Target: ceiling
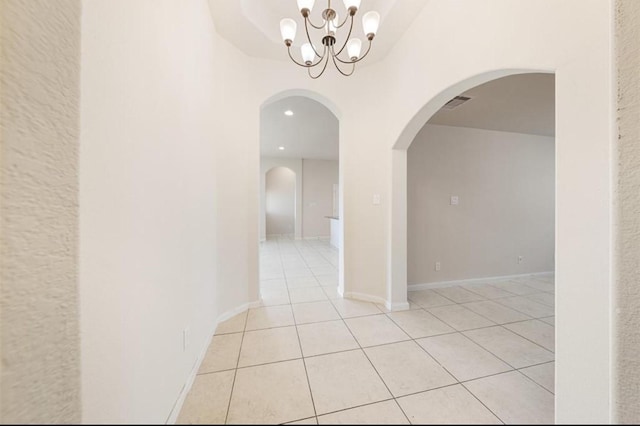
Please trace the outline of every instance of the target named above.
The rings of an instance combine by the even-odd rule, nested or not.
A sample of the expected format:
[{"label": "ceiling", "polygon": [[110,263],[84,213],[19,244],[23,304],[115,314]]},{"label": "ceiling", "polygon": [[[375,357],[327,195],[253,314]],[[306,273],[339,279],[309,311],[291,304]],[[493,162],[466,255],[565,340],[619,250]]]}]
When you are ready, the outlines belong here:
[{"label": "ceiling", "polygon": [[[331,111],[321,104],[306,97],[294,96],[274,102],[264,107],[261,112],[260,127],[260,136],[261,156],[337,160],[338,156],[339,127],[338,120]],[[290,109],[294,115],[288,116],[283,113]],[[285,150],[280,150],[281,145]]]},{"label": "ceiling", "polygon": [[534,73],[509,76],[491,81],[464,92],[462,96],[470,97],[470,100],[452,110],[441,109],[429,120],[428,124],[434,124],[502,131],[547,136],[555,136],[555,79],[553,74]]},{"label": "ceiling", "polygon": [[[210,8],[215,27],[218,33],[246,54],[250,56],[277,60],[290,61],[284,44],[280,36],[279,23],[282,18],[290,17],[296,20],[298,28],[293,51],[295,57],[300,58],[299,48],[304,42],[304,21],[297,8],[297,0],[209,0]],[[354,25],[354,35],[363,41],[363,51],[366,45],[366,39],[362,32],[362,15],[370,10],[377,10],[381,16],[380,27],[370,54],[361,64],[371,64],[384,58],[428,1],[422,0],[362,0]],[[320,22],[321,13],[327,6],[327,0],[317,0],[310,16],[315,25]],[[338,14],[341,20],[347,15],[342,0],[332,0],[332,7]],[[338,31],[338,40],[345,40],[348,25]],[[321,46],[320,36],[314,37],[312,32],[312,40],[316,40],[313,45]]]}]

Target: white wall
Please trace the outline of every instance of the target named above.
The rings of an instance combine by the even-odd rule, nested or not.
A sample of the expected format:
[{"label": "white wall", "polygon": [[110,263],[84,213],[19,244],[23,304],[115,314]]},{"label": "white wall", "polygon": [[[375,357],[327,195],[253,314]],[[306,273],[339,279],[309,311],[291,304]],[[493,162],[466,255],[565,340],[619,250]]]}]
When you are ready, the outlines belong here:
[{"label": "white wall", "polygon": [[[418,134],[408,150],[408,284],[417,284],[466,279],[554,271],[554,188],[554,139],[550,137],[427,124]],[[451,205],[450,196],[459,196],[459,205]],[[435,262],[440,262],[441,270],[435,271]],[[523,262],[518,264],[517,257],[523,255]]]},{"label": "white wall", "polygon": [[5,424],[79,423],[81,419],[80,382],[80,351],[77,260],[78,252],[78,158],[79,136],[81,2],[77,0],[48,0],[44,2],[5,0],[0,3],[0,341],[0,421]]},{"label": "white wall", "polygon": [[325,217],[333,215],[333,185],[338,183],[338,161],[334,160],[320,160],[304,159],[302,163],[303,165],[303,187],[302,194],[303,198],[302,219],[302,230],[304,238],[326,237],[330,237],[330,220]]},{"label": "white wall", "polygon": [[[257,292],[257,227],[254,210],[249,207],[257,197],[257,157],[250,156],[250,133],[258,134],[256,121],[243,123],[243,133],[236,131],[240,124],[227,116],[227,111],[241,108],[245,70],[244,57],[215,35],[206,1],[145,0],[84,1],[82,15],[82,76],[80,182],[80,275],[83,423],[165,423],[220,315],[255,299]],[[190,328],[188,346],[183,352],[183,329]]]},{"label": "white wall", "polygon": [[296,175],[292,170],[285,167],[277,167],[268,171],[266,175],[265,192],[266,236],[294,235],[296,216],[295,218],[296,196]]}]

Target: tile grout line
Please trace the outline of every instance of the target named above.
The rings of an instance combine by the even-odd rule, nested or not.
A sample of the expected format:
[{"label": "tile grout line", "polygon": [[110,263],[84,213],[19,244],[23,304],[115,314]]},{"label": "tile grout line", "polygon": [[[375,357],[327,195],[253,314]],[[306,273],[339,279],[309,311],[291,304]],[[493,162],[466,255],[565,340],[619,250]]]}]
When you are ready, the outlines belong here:
[{"label": "tile grout line", "polygon": [[[368,405],[394,400],[405,416],[409,420],[399,404],[397,399],[402,397],[395,397],[382,377],[371,361],[366,352],[365,349],[356,338],[346,322],[347,319],[355,318],[359,318],[376,315],[384,314],[391,320],[393,324],[406,334],[409,339],[398,342],[393,342],[369,346],[367,348],[383,346],[409,341],[413,341],[414,342],[449,374],[456,380],[455,384],[429,389],[425,391],[421,391],[401,396],[404,397],[412,395],[431,391],[437,389],[460,384],[480,402],[484,406],[501,421],[503,421],[492,411],[463,384],[472,381],[507,373],[517,371],[523,376],[534,384],[544,389],[553,395],[553,393],[519,370],[542,365],[549,364],[555,361],[555,354],[551,351],[539,344],[514,331],[503,326],[505,325],[536,320],[554,328],[555,332],[555,326],[542,321],[542,318],[547,318],[555,316],[553,315],[547,315],[540,317],[533,317],[529,319],[491,325],[489,326],[466,330],[458,330],[454,328],[455,331],[448,333],[426,336],[424,338],[434,337],[443,335],[458,334],[463,336],[509,366],[511,370],[501,372],[485,376],[478,377],[464,381],[460,381],[452,374],[436,359],[423,347],[415,340],[419,338],[414,338],[406,333],[403,328],[398,325],[389,315],[394,312],[386,312],[382,311],[378,313],[351,317],[345,317],[338,311],[340,318],[338,319],[326,320],[311,322],[303,324],[298,324],[295,320],[295,315],[293,327],[295,325],[302,358],[306,370],[305,358],[317,357],[327,355],[358,350],[362,351],[372,367],[387,389],[392,398],[346,408],[323,414],[324,415],[352,409]],[[529,365],[520,368],[516,368],[481,345],[468,337],[464,333],[465,331],[469,331],[486,328],[497,327],[498,325],[506,331],[513,333],[551,353],[554,354],[554,360],[542,362],[537,364]],[[300,337],[297,328],[300,326],[321,323],[330,322],[333,321],[342,321],[357,344],[359,348],[322,354],[313,355],[308,357],[302,352]],[[456,302],[437,292],[435,293],[448,300],[452,300],[452,305],[442,305],[447,306],[458,305],[494,323],[494,321],[481,314],[463,306],[463,303],[472,303],[470,302]],[[481,301],[493,301],[504,307],[530,317],[530,315],[496,301],[496,299],[486,298],[485,296],[463,288],[464,289],[485,298]],[[524,295],[506,296],[508,297],[522,297],[527,299],[531,302],[548,307],[547,305],[528,298]],[[294,243],[294,246],[306,264],[306,260],[304,259],[304,255]],[[434,315],[428,309],[417,303],[416,303],[420,307],[419,309]],[[329,299],[330,304],[336,309],[334,301],[335,300]],[[447,322],[436,316],[437,319],[450,326]],[[312,303],[317,301],[311,301],[309,302],[301,302],[297,304]],[[548,293],[549,292],[540,291],[532,294]],[[312,270],[311,272],[316,280],[318,280]],[[310,388],[310,384],[307,372],[307,380]],[[318,421],[318,415],[316,410],[316,421]],[[313,395],[311,391],[311,397],[313,402]],[[323,291],[324,286],[320,286]],[[294,305],[293,303],[289,303],[289,305]],[[278,327],[269,327],[273,329]],[[311,417],[307,417],[306,419],[311,419]],[[521,284],[526,286],[526,284],[518,283]],[[504,291],[508,293],[505,289]],[[503,290],[498,288],[496,289]],[[286,281],[286,273],[285,276]]]},{"label": "tile grout line", "polygon": [[[349,327],[344,318],[342,320],[345,326],[358,346],[359,349],[368,361],[380,380],[383,384],[387,390],[387,391],[401,411],[409,423],[410,425],[411,422],[407,415],[402,408],[398,402],[395,396],[375,366],[362,346]],[[381,401],[377,401],[374,403],[383,402]]]},{"label": "tile grout line", "polygon": [[479,402],[490,412],[503,424],[507,424],[495,413],[477,396],[463,383],[460,383],[461,386]]},{"label": "tile grout line", "polygon": [[[504,422],[487,406],[474,394],[464,386],[462,382],[437,359],[425,348],[416,341],[413,337],[409,335],[412,341],[421,349],[436,363],[453,378],[457,383],[440,387],[441,388],[458,385],[462,386],[477,400],[490,412],[500,421],[504,424]],[[433,391],[439,388],[433,388],[425,391],[417,392],[413,394],[416,394]],[[387,315],[392,322],[398,327],[402,329],[392,318]],[[400,406],[399,402],[396,400],[397,404]],[[456,332],[462,335],[462,332]],[[505,372],[503,372],[495,374],[501,374]],[[508,365],[513,368],[511,365],[507,364]],[[405,397],[410,395],[404,395]]]},{"label": "tile grout line", "polygon": [[[294,327],[296,331],[296,335],[304,369],[310,396],[314,412],[314,416],[316,420],[316,423],[318,423],[317,418],[318,415],[312,390],[311,386],[308,372],[300,338],[299,332],[295,316],[293,312],[293,306],[292,309],[292,315],[294,318]],[[288,288],[288,282],[285,276],[285,280]],[[296,248],[298,252],[300,251]],[[306,263],[307,262],[303,260]]]},{"label": "tile grout line", "polygon": [[227,410],[225,416],[224,424],[227,424],[234,390],[235,390],[235,385],[237,376],[240,357],[242,352],[242,348],[246,331],[247,324],[248,322],[249,310],[247,310],[241,340],[240,347],[237,358],[236,363],[236,367],[234,370],[234,375],[232,383],[231,391],[229,397],[229,401],[227,406]]}]

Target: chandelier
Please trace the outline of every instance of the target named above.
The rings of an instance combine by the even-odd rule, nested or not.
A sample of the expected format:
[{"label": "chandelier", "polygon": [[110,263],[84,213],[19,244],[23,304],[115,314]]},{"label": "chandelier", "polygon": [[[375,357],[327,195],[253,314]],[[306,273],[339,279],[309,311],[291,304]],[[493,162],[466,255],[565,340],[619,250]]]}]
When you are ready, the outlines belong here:
[{"label": "chandelier", "polygon": [[[366,52],[361,56],[362,42],[359,38],[350,38],[353,30],[355,16],[358,10],[361,0],[342,0],[349,14],[341,23],[335,10],[331,8],[331,0],[327,0],[327,7],[322,13],[322,25],[315,25],[309,17],[314,4],[315,0],[297,0],[298,7],[303,17],[307,42],[301,46],[302,63],[295,59],[291,52],[291,46],[295,38],[297,26],[296,22],[290,18],[282,19],[280,23],[281,34],[291,60],[298,65],[307,69],[310,77],[317,80],[326,70],[328,62],[332,61],[338,71],[345,76],[350,76],[354,72],[356,64],[366,57],[369,52],[379,25],[380,15],[374,11],[367,12],[362,19],[363,29],[369,43]],[[311,40],[309,26],[322,32],[321,43],[323,47],[320,53]],[[346,38],[337,51],[337,40],[336,36],[338,29],[343,28],[349,20],[349,29]],[[339,57],[346,47],[347,57],[343,59]],[[320,71],[315,76],[312,69],[320,66]]]}]

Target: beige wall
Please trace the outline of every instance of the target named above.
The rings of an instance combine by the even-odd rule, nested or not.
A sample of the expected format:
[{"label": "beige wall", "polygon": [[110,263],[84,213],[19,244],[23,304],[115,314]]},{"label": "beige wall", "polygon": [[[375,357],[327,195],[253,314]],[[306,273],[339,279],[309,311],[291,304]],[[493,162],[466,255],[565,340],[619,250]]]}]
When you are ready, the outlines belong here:
[{"label": "beige wall", "polygon": [[80,358],[77,265],[78,237],[78,170],[81,1],[77,0],[3,0],[0,4],[1,77],[0,190],[2,196],[0,210],[0,286],[0,338],[2,342],[0,388],[0,418],[3,423],[77,423],[81,420],[80,399]]},{"label": "beige wall", "polygon": [[326,237],[330,237],[330,220],[324,216],[332,216],[333,212],[333,184],[338,184],[338,161],[334,160],[319,160],[303,159],[303,187],[302,194],[303,198],[302,219],[302,230],[304,238]]},{"label": "beige wall", "polygon": [[[469,128],[427,125],[417,135],[408,152],[408,283],[414,284],[554,271],[554,138]],[[459,196],[459,205],[450,205],[450,196]],[[441,271],[435,271],[435,262],[441,262]],[[523,263],[517,263],[518,256],[523,256]]]},{"label": "beige wall", "polygon": [[266,236],[294,235],[296,217],[295,213],[296,201],[296,173],[287,167],[276,167],[266,172],[265,187],[265,198]]},{"label": "beige wall", "polygon": [[618,164],[617,219],[619,226],[617,235],[616,254],[617,285],[615,302],[617,310],[615,341],[616,358],[613,365],[616,370],[615,397],[615,421],[620,423],[635,424],[640,422],[640,322],[639,308],[640,300],[640,121],[640,2],[636,0],[618,0],[616,14],[616,48],[618,85],[617,100],[618,104],[617,121],[619,139],[617,156]]}]

